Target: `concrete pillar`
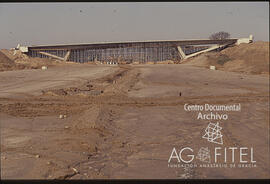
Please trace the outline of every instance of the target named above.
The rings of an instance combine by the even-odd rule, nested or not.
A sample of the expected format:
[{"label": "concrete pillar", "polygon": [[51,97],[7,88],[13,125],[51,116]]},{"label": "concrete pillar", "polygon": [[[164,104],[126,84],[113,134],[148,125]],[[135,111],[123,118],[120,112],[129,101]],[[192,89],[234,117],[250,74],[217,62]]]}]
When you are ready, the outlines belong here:
[{"label": "concrete pillar", "polygon": [[185,59],[186,57],[186,56],[181,47],[182,46],[177,46],[177,50],[178,48],[179,55],[181,59]]}]

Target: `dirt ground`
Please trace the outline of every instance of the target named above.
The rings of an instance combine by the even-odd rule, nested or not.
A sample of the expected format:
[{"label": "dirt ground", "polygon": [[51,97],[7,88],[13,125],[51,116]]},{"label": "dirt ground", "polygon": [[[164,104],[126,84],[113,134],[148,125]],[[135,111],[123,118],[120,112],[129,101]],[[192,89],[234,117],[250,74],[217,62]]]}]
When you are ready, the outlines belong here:
[{"label": "dirt ground", "polygon": [[0,72],[5,71],[21,70],[28,69],[41,69],[43,65],[44,66],[49,66],[51,67],[56,66],[63,65],[63,62],[59,60],[52,59],[46,58],[36,58],[29,57],[18,50],[13,50],[1,49],[0,52]]},{"label": "dirt ground", "polygon": [[197,57],[188,59],[182,64],[207,68],[211,65],[215,66],[219,70],[237,72],[245,73],[250,74],[262,74],[269,75],[269,42],[258,41],[253,43],[248,44],[244,43],[237,46],[229,47],[219,52],[211,52],[200,55]]},{"label": "dirt ground", "polygon": [[[255,75],[208,69],[186,65],[141,65],[97,66],[84,64],[78,65],[68,64],[64,66],[57,66],[43,70],[28,70],[6,71],[0,73],[1,86],[0,94],[1,150],[1,178],[6,179],[73,179],[120,178],[243,178],[269,178],[269,75]],[[233,146],[253,148],[257,167],[245,168],[198,168],[186,167],[172,168],[168,167],[168,160],[174,147],[178,148],[189,146],[197,151],[202,145],[211,148],[216,145],[201,137],[210,120],[197,119],[197,112],[188,112],[184,110],[184,104],[206,104],[241,104],[241,112],[228,112],[228,120],[219,120],[222,127],[223,143],[222,147],[229,147]]]}]

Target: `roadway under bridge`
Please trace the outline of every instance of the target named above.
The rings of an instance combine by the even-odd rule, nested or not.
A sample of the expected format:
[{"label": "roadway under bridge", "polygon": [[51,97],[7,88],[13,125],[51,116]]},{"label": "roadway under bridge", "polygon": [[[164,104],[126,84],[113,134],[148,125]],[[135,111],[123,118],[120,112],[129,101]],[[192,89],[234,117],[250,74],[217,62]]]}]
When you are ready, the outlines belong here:
[{"label": "roadway under bridge", "polygon": [[[231,45],[238,43],[240,39],[211,40],[208,39],[201,40],[183,40],[155,41],[144,41],[122,42],[93,43],[87,44],[77,44],[55,45],[43,45],[24,47],[18,48],[30,57],[53,58],[65,61],[70,61],[83,63],[86,62],[93,62],[97,61],[104,62],[113,62],[118,63],[124,61],[129,63],[134,62],[138,62],[142,63],[149,62],[154,62],[170,60],[175,61],[179,61],[196,55],[201,53],[224,48]],[[246,42],[253,42],[249,39],[245,39]]]}]

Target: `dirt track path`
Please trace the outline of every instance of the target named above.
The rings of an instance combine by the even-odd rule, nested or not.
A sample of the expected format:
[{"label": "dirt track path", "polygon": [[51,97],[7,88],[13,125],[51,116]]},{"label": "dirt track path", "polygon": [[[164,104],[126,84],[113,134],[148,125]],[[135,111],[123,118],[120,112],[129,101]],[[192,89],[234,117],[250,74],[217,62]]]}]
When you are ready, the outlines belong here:
[{"label": "dirt track path", "polygon": [[[114,135],[109,138],[105,145],[97,155],[78,167],[84,173],[90,178],[94,171],[98,172],[100,178],[175,178],[264,178],[268,176],[269,167],[265,165],[265,160],[269,161],[267,145],[268,145],[267,117],[269,106],[268,101],[268,82],[266,77],[245,75],[234,73],[204,70],[192,67],[173,66],[163,65],[165,66],[137,67],[135,71],[141,75],[133,74],[132,80],[136,80],[135,85],[127,85],[124,91],[130,100],[134,102],[120,105],[117,110],[120,114],[116,117],[112,117],[113,123]],[[236,168],[231,170],[222,168],[168,168],[168,159],[171,153],[173,147],[178,148],[185,146],[190,146],[197,150],[203,145],[213,148],[213,145],[201,138],[209,121],[196,119],[196,113],[183,111],[183,105],[187,103],[201,104],[205,103],[214,104],[223,104],[242,103],[242,112],[238,113],[232,112],[228,113],[230,117],[229,120],[221,122],[223,128],[224,140],[224,147],[237,146],[255,147],[256,151],[255,158],[257,161],[257,168]],[[251,141],[248,136],[254,131],[258,132],[258,136],[254,135]],[[131,79],[124,76],[125,81]],[[179,92],[183,93],[179,98]],[[78,174],[75,178],[81,178]],[[116,107],[109,108],[115,110]]]},{"label": "dirt track path", "polygon": [[[23,100],[1,99],[1,125],[4,129],[2,136],[1,148],[4,152],[4,167],[3,171],[5,178],[52,178],[73,179],[106,178],[242,178],[264,178],[268,176],[269,167],[264,163],[269,163],[268,150],[268,138],[269,91],[268,87],[269,83],[268,77],[209,70],[187,66],[175,65],[146,65],[140,66],[123,67],[106,76],[88,80],[93,85],[95,90],[105,90],[102,94],[94,96],[89,93],[85,95],[59,95],[53,96],[43,95]],[[228,113],[230,118],[222,123],[224,139],[224,146],[253,146],[256,150],[255,158],[259,167],[228,170],[211,168],[207,169],[191,168],[168,168],[168,159],[173,147],[191,146],[197,150],[203,145],[212,148],[212,144],[201,138],[205,128],[210,121],[196,119],[196,113],[183,111],[184,103],[195,104],[223,104],[242,103],[242,113]],[[67,114],[68,118],[62,121],[58,118],[61,113]],[[250,140],[249,136],[255,132],[259,133]],[[77,89],[84,88],[85,84]],[[34,156],[41,155],[40,159]]]},{"label": "dirt track path", "polygon": [[93,79],[98,78],[104,76],[108,74],[116,69],[115,67],[105,66],[96,66],[88,64],[84,65],[76,64],[68,64],[61,66],[55,66],[44,71],[40,69],[32,70],[24,70],[10,71],[0,72],[0,82],[1,86],[0,91],[0,97],[11,97],[17,95],[23,96],[24,95],[34,95],[41,94],[41,90],[58,87],[59,88],[66,86],[74,85],[74,83],[80,84],[86,81],[90,78]]}]

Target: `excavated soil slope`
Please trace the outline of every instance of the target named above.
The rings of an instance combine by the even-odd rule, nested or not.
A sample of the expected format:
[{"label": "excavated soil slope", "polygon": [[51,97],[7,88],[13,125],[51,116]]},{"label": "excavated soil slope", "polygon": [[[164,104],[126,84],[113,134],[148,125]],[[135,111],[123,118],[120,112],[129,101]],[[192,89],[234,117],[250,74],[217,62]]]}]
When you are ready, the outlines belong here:
[{"label": "excavated soil slope", "polygon": [[4,54],[0,51],[0,71],[2,71],[9,70],[15,66],[14,60],[13,62],[11,59],[10,59]]},{"label": "excavated soil slope", "polygon": [[197,57],[188,60],[183,63],[184,64],[203,67],[209,68],[210,65],[214,65],[219,70],[238,72],[253,74],[269,74],[269,42],[255,42],[250,44],[241,44],[237,46],[230,47],[225,49],[220,52],[215,52],[203,54]]},{"label": "excavated soil slope", "polygon": [[43,66],[52,66],[56,65],[63,64],[61,61],[49,59],[47,58],[35,58],[29,57],[26,55],[17,50],[15,51],[3,49],[1,50],[0,51],[0,71],[20,70],[23,69],[39,69]]}]

